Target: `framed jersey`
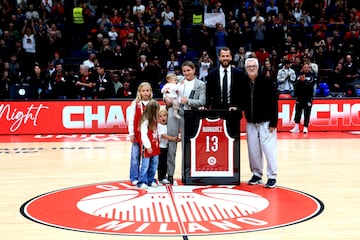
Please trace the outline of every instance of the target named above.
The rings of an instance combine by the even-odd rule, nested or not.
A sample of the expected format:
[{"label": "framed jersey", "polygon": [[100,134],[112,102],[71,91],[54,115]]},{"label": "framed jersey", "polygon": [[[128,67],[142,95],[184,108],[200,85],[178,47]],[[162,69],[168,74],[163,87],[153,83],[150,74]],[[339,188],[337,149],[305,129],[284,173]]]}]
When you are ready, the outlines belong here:
[{"label": "framed jersey", "polygon": [[182,134],[184,138],[184,144],[183,179],[184,184],[199,185],[240,185],[240,112],[236,111],[218,110],[204,111],[190,110],[184,112],[184,133]]}]

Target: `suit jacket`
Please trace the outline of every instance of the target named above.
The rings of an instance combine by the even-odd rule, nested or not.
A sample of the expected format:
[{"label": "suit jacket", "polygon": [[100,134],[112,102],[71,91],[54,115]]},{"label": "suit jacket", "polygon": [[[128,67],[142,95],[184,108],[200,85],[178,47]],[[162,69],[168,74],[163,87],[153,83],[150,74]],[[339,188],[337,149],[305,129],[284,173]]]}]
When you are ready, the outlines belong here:
[{"label": "suit jacket", "polygon": [[194,87],[190,94],[189,99],[188,97],[188,102],[187,106],[192,109],[197,109],[200,107],[205,105],[206,99],[206,87],[204,82],[203,81],[196,78],[196,79],[192,80],[196,82],[194,82]]},{"label": "suit jacket", "polygon": [[231,72],[230,95],[230,104],[221,104],[221,92],[220,77],[219,66],[209,72],[209,74],[206,78],[206,107],[209,109],[227,109],[230,107],[240,107],[240,98],[242,89],[241,85],[245,82],[245,73],[241,70],[235,67],[231,67]]}]

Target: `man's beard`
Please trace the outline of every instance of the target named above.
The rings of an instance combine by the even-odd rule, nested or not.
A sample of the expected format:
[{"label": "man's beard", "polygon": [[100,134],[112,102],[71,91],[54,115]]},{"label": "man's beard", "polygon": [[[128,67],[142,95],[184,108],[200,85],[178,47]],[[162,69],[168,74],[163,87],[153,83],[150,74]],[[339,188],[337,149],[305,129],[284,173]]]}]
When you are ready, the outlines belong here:
[{"label": "man's beard", "polygon": [[225,61],[221,63],[222,67],[226,68],[230,65],[229,62],[230,61]]},{"label": "man's beard", "polygon": [[258,73],[256,72],[249,72],[248,75],[249,78],[253,80],[258,76]]}]

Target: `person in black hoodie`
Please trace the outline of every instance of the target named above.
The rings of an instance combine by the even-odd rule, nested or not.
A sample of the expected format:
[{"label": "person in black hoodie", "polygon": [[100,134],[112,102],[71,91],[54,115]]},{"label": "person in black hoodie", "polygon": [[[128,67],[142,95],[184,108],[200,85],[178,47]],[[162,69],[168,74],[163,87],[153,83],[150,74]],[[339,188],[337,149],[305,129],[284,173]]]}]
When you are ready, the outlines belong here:
[{"label": "person in black hoodie", "polygon": [[245,60],[246,77],[247,81],[244,81],[241,89],[243,89],[241,104],[248,124],[246,125],[248,150],[250,165],[250,169],[253,175],[251,179],[248,182],[249,185],[254,185],[262,183],[264,161],[263,156],[265,156],[267,163],[267,182],[264,186],[268,188],[272,188],[276,187],[277,167],[277,134],[278,112],[278,101],[276,89],[272,81],[270,81],[261,74],[259,70],[259,62],[257,58],[250,57]]}]

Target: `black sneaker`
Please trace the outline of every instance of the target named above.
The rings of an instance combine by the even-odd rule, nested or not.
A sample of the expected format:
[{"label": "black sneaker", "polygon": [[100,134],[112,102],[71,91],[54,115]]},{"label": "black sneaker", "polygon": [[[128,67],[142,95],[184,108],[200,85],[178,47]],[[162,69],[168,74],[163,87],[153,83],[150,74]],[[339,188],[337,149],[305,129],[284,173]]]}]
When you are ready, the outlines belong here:
[{"label": "black sneaker", "polygon": [[267,188],[275,188],[276,186],[276,179],[268,179],[268,180],[265,186]]},{"label": "black sneaker", "polygon": [[252,177],[248,182],[249,185],[254,185],[261,184],[262,182],[262,178],[261,178],[257,176],[253,175]]},{"label": "black sneaker", "polygon": [[168,180],[170,184],[173,184],[174,182],[173,176],[168,176]]}]

